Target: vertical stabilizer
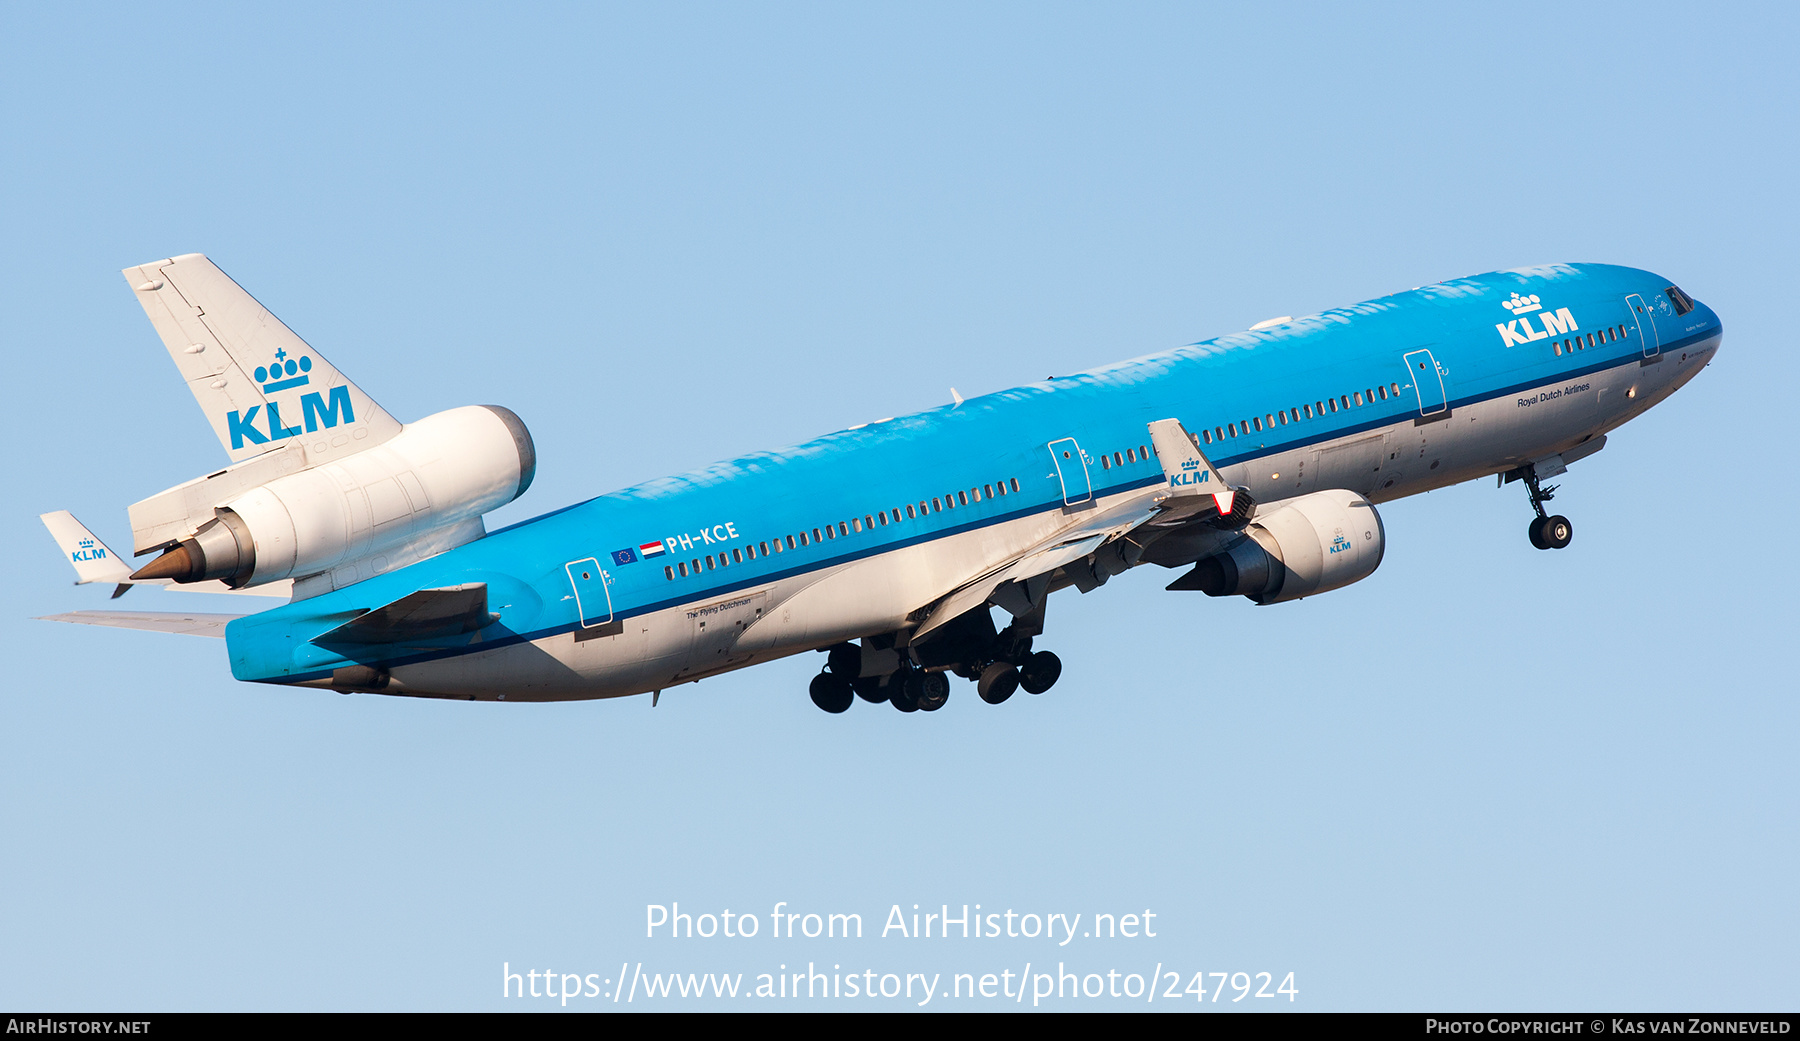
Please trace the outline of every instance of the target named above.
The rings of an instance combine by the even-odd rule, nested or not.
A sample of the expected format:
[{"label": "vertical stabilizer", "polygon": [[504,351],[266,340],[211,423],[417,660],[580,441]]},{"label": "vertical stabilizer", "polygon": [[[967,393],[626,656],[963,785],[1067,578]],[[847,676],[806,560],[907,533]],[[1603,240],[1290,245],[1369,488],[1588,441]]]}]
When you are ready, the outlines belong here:
[{"label": "vertical stabilizer", "polygon": [[123,272],[181,374],[234,463],[296,443],[306,446],[308,464],[359,451],[388,439],[400,430],[400,424],[202,254],[190,254],[130,268]]}]

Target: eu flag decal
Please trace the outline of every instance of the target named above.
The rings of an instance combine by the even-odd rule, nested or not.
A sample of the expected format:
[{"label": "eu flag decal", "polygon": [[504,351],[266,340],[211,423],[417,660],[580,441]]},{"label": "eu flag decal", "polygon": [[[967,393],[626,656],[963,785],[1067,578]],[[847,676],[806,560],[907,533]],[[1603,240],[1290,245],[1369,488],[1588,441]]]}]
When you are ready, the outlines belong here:
[{"label": "eu flag decal", "polygon": [[623,565],[635,562],[638,558],[635,551],[629,547],[611,552],[611,558],[616,565]]}]

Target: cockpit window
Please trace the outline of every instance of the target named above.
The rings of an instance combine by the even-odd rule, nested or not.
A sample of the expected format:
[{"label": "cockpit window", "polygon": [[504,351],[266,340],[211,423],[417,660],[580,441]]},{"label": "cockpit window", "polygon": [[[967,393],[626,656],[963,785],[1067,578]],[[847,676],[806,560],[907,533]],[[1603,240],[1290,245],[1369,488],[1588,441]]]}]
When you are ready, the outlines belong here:
[{"label": "cockpit window", "polygon": [[1687,314],[1695,308],[1695,301],[1679,288],[1671,285],[1665,291],[1672,302],[1678,316]]}]

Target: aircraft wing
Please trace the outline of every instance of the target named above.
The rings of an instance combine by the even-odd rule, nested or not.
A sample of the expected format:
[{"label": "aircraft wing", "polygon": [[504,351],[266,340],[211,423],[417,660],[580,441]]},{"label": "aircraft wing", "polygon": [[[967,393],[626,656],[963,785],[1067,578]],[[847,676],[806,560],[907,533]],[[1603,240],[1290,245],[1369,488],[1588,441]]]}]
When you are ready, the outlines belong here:
[{"label": "aircraft wing", "polygon": [[228,614],[97,611],[77,611],[38,618],[44,620],[114,627],[217,638],[224,638],[227,623],[244,616]]},{"label": "aircraft wing", "polygon": [[1165,479],[1162,485],[1145,489],[1102,511],[1087,516],[1016,557],[1002,562],[939,600],[910,638],[918,640],[982,603],[993,602],[1016,617],[1029,614],[1041,604],[1055,572],[1063,568],[1084,592],[1136,563],[1148,539],[1130,540],[1129,534],[1144,525],[1166,526],[1184,524],[1210,516],[1228,516],[1239,504],[1239,490],[1228,485],[1199,448],[1199,443],[1177,419],[1162,419],[1147,424]]},{"label": "aircraft wing", "polygon": [[470,583],[455,586],[420,590],[361,615],[311,640],[320,646],[343,645],[374,645],[458,635],[474,632],[490,624],[498,617],[488,611],[488,588],[486,583]]}]

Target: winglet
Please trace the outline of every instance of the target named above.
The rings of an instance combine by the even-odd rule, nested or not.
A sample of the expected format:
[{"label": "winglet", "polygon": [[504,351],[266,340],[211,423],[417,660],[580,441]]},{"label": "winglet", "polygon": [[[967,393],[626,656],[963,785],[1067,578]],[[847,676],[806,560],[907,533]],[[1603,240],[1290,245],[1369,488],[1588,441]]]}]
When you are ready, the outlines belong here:
[{"label": "winglet", "polygon": [[1198,443],[1179,421],[1171,418],[1149,422],[1148,428],[1167,481],[1166,489],[1172,498],[1211,495],[1221,517],[1231,515],[1234,506],[1237,490],[1229,486],[1200,450]]},{"label": "winglet", "polygon": [[128,586],[131,569],[67,510],[61,510],[41,514],[40,518],[77,573],[77,584],[101,582]]}]

